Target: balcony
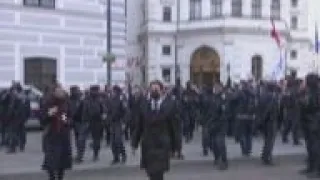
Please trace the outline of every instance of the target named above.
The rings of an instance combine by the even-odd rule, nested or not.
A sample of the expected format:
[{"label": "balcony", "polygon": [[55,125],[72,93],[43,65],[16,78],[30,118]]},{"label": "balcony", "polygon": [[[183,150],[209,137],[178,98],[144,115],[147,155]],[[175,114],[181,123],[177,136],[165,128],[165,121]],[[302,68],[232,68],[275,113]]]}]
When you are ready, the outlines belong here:
[{"label": "balcony", "polygon": [[[271,30],[271,23],[270,18],[252,18],[251,16],[247,17],[244,16],[240,17],[224,16],[216,17],[204,18],[193,20],[181,20],[177,27],[177,22],[173,21],[174,22],[165,22],[158,20],[153,20],[151,19],[145,22],[141,27],[141,33],[175,33],[178,26],[180,33],[191,31],[212,31],[221,29],[228,30],[232,30],[241,31],[241,30],[253,32],[257,31],[268,32]],[[284,20],[275,20],[275,25],[278,31],[282,33],[287,34],[289,30]]]}]

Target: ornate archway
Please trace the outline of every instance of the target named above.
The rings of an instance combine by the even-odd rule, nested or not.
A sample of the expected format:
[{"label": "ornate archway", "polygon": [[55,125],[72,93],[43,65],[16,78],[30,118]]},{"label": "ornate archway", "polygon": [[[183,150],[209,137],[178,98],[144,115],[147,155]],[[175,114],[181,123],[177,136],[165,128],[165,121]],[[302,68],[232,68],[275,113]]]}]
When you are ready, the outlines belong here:
[{"label": "ornate archway", "polygon": [[260,55],[256,55],[252,57],[251,63],[252,67],[251,68],[251,73],[254,79],[256,80],[260,80],[262,79],[263,71],[263,60],[261,56]]},{"label": "ornate archway", "polygon": [[190,81],[199,86],[206,85],[211,86],[216,82],[220,81],[220,59],[218,54],[213,48],[206,46],[202,46],[195,50],[191,57],[190,70]]}]

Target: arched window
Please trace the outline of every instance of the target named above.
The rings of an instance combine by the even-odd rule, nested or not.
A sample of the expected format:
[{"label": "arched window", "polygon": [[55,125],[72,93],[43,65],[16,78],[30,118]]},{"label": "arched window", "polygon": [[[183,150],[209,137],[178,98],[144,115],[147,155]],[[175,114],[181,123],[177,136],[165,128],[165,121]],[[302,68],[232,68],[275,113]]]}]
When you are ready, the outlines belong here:
[{"label": "arched window", "polygon": [[232,8],[231,6],[232,12],[232,16],[235,17],[241,17],[242,15],[242,0],[232,0],[232,5],[231,3]]},{"label": "arched window", "polygon": [[255,80],[260,80],[262,79],[263,71],[263,61],[261,56],[259,55],[255,55],[254,57],[253,55],[251,62],[252,60],[251,64],[252,66],[251,71],[252,75]]},{"label": "arched window", "polygon": [[273,19],[280,20],[281,18],[281,4],[280,0],[272,0],[271,5],[271,11],[270,15],[271,13],[271,18]]},{"label": "arched window", "polygon": [[222,0],[211,0],[211,17],[221,17],[222,15]]},{"label": "arched window", "polygon": [[257,19],[262,18],[262,0],[252,0],[252,18]]}]

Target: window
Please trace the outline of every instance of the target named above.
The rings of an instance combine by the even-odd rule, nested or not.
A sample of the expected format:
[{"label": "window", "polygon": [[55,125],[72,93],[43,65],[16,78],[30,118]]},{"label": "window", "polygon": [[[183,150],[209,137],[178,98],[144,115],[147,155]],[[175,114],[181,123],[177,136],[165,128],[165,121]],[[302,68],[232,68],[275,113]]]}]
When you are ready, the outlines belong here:
[{"label": "window", "polygon": [[162,68],[162,78],[165,83],[170,83],[171,81],[171,69],[169,68]]},{"label": "window", "polygon": [[232,0],[232,16],[235,17],[241,17],[242,15],[242,0]]},{"label": "window", "polygon": [[252,0],[252,18],[257,19],[262,18],[262,0]]},{"label": "window", "polygon": [[211,17],[221,17],[222,15],[222,0],[211,0]]},{"label": "window", "polygon": [[298,55],[297,51],[295,50],[291,50],[290,55],[290,59],[292,60],[296,60]]},{"label": "window", "polygon": [[296,16],[292,16],[294,17],[291,17],[291,29],[296,30],[298,27],[298,18]]},{"label": "window", "polygon": [[263,73],[263,61],[261,56],[259,55],[255,55],[257,56],[253,56],[251,62],[252,60],[252,63],[251,72],[253,76],[255,79],[256,80],[261,80]]},{"label": "window", "polygon": [[281,7],[280,0],[272,0],[271,5],[271,18],[273,19],[280,20],[281,18]]},{"label": "window", "polygon": [[162,54],[165,55],[171,55],[171,46],[169,45],[163,45],[162,48]]},{"label": "window", "polygon": [[298,6],[298,0],[291,0],[291,6],[294,7],[294,8]]},{"label": "window", "polygon": [[202,1],[200,0],[190,0],[190,7],[189,11],[190,9],[189,15],[190,13],[189,17],[190,15],[190,20],[197,20],[201,19],[202,9]]},{"label": "window", "polygon": [[171,7],[164,7],[163,10],[163,20],[164,22],[168,22],[172,21],[172,11]]},{"label": "window", "polygon": [[25,6],[41,7],[48,8],[55,8],[55,0],[24,0],[23,2]]}]

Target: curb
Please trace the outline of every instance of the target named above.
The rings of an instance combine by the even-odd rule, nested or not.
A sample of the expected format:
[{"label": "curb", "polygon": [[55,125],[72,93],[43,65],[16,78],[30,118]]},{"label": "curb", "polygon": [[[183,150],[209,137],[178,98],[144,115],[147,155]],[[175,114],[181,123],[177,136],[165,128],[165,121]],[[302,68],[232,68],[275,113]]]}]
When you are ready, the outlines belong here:
[{"label": "curb", "polygon": [[[68,171],[68,175],[72,176],[79,173],[81,174],[85,173],[86,174],[101,172],[110,174],[122,172],[120,173],[128,173],[139,172],[140,168],[139,164],[129,164],[127,165],[123,165],[109,166],[111,165],[100,166],[82,167],[76,166],[73,170]],[[202,160],[171,160],[171,169],[178,169],[190,167],[213,166],[213,158],[208,157],[208,159]],[[275,155],[274,158],[275,164],[281,165],[281,162],[296,164],[298,163],[301,164],[304,162],[305,154],[301,153],[296,154],[282,155]],[[37,171],[19,172],[6,173],[0,174],[0,179],[18,179],[24,177],[42,176],[45,172],[39,169]],[[239,165],[237,164],[242,164],[248,166],[256,166],[260,163],[261,165],[260,157],[237,157],[229,160],[229,165],[231,166],[234,164]]]}]

